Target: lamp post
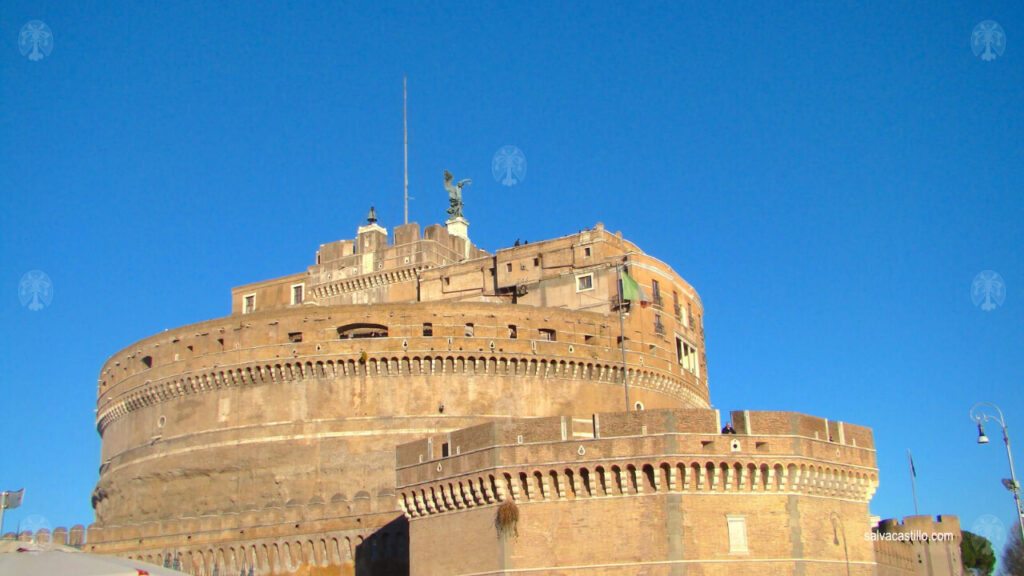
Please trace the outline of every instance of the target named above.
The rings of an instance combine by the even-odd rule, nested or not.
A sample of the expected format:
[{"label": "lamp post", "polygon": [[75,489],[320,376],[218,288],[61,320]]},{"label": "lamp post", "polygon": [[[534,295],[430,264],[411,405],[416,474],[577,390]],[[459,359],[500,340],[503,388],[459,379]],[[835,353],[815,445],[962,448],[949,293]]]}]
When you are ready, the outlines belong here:
[{"label": "lamp post", "polygon": [[[1021,533],[1022,541],[1024,541],[1024,511],[1020,497],[1020,485],[1016,478],[1013,462],[1011,447],[1004,416],[998,406],[987,402],[980,402],[972,407],[970,412],[971,418],[977,425],[979,435],[977,440],[978,444],[987,444],[989,440],[985,433],[983,425],[987,421],[998,422],[1002,429],[1004,442],[1006,447],[1010,470],[1010,479],[1002,481],[1005,487],[1012,493],[1016,504],[1018,526]],[[985,412],[986,408],[994,409],[998,416]]]},{"label": "lamp post", "polygon": [[847,576],[850,576],[850,563],[845,528],[839,515],[835,512],[831,512],[829,516],[833,527],[834,535],[834,544],[838,546],[840,533],[842,534]]}]

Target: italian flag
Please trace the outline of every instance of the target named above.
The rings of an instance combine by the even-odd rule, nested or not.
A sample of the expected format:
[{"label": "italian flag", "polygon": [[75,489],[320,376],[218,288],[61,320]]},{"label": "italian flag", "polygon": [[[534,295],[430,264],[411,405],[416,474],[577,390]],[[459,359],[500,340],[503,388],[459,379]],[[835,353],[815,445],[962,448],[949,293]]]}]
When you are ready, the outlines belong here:
[{"label": "italian flag", "polygon": [[622,300],[627,301],[638,301],[642,309],[651,305],[652,301],[639,284],[624,270],[621,273]]}]

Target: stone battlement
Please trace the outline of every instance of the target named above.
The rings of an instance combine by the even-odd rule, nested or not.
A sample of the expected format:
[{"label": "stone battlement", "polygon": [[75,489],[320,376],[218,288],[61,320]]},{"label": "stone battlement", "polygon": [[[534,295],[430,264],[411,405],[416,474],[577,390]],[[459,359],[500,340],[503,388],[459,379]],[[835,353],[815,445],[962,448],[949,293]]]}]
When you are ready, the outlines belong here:
[{"label": "stone battlement", "polygon": [[[603,439],[667,435],[665,434],[692,436],[691,442],[699,442],[697,453],[732,452],[729,440],[746,441],[758,437],[779,436],[776,448],[783,442],[790,447],[800,445],[803,451],[815,452],[815,446],[863,449],[861,465],[873,465],[873,436],[869,428],[792,412],[733,411],[731,420],[738,423],[736,435],[720,434],[722,420],[718,410],[704,409],[682,409],[678,410],[646,410],[597,414],[582,418],[569,416],[510,420],[502,422],[491,422],[397,446],[397,465],[399,469],[442,458],[440,445],[450,444],[452,455],[503,446],[542,444],[577,439]],[[778,453],[777,449],[766,443],[757,444],[755,439],[755,451],[764,454]],[[822,441],[817,444],[800,442],[800,438]],[[828,454],[809,454],[813,457],[828,457]]]},{"label": "stone battlement", "polygon": [[873,531],[880,534],[901,534],[906,536],[908,541],[931,540],[933,535],[940,534],[953,534],[957,543],[961,539],[961,529],[958,516],[941,515],[936,517],[927,515],[919,515],[917,516],[908,516],[902,519],[886,519],[881,521]]},{"label": "stone battlement", "polygon": [[86,528],[81,525],[74,525],[69,529],[65,527],[58,527],[52,530],[45,528],[34,531],[8,532],[3,534],[1,541],[31,542],[41,546],[58,545],[80,548],[86,543]]},{"label": "stone battlement", "polygon": [[[396,450],[398,501],[410,518],[511,501],[561,500],[572,498],[637,495],[662,492],[768,492],[813,495],[866,503],[878,485],[870,431],[861,427],[844,444],[813,436],[815,424],[826,430],[825,420],[794,413],[743,413],[758,433],[725,435],[718,432],[719,414],[714,410],[653,410],[627,413],[598,414],[587,418],[553,417],[492,422],[398,446]],[[838,422],[837,432],[848,426]],[[858,435],[862,446],[854,444]]]},{"label": "stone battlement", "polygon": [[945,515],[936,517],[923,515],[905,517],[902,521],[898,519],[885,519],[873,528],[875,558],[877,563],[879,576],[959,576],[963,575],[960,545],[962,535],[958,517]]}]

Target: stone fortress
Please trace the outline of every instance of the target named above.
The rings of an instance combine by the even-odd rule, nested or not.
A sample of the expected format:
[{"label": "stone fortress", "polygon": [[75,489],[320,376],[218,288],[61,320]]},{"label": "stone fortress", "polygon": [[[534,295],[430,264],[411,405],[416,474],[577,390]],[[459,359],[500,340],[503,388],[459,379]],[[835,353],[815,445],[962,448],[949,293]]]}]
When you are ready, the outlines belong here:
[{"label": "stone fortress", "polygon": [[[569,236],[487,252],[472,244],[461,210],[443,225],[404,224],[389,234],[372,212],[353,238],[322,245],[306,272],[233,288],[231,315],[158,333],[114,354],[102,367],[98,384],[97,429],[102,439],[102,465],[92,499],[96,520],[88,529],[84,549],[177,567],[190,574],[326,575],[343,574],[788,574],[959,574],[933,570],[942,554],[921,555],[908,544],[879,546],[863,536],[872,532],[867,505],[879,482],[871,430],[796,413],[740,411],[729,415],[738,434],[720,434],[723,417],[710,405],[701,300],[695,290],[668,266],[602,225]],[[650,303],[620,299],[620,268],[643,287]]]}]

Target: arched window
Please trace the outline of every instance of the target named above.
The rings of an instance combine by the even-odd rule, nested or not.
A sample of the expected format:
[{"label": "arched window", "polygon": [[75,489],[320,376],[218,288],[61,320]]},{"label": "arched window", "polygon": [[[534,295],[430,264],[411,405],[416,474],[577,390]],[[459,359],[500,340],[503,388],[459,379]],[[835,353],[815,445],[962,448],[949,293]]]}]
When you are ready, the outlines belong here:
[{"label": "arched window", "polygon": [[383,325],[368,323],[355,323],[342,326],[337,329],[339,339],[369,338],[388,337],[388,327]]}]

